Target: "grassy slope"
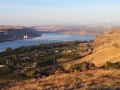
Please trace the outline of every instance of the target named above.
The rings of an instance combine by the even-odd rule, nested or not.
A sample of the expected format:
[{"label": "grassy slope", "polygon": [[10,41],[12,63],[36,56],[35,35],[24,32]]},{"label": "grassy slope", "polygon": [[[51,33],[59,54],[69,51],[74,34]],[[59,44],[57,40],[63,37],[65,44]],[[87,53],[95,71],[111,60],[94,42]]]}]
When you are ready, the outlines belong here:
[{"label": "grassy slope", "polygon": [[8,88],[4,89],[5,90],[24,90],[28,89],[41,90],[88,90],[95,89],[93,90],[102,89],[116,90],[114,89],[119,88],[120,90],[120,70],[101,70],[97,69],[99,70],[93,70],[81,72],[72,72],[68,74],[66,73],[57,73],[54,75],[52,75],[48,77],[44,77],[40,79],[35,79],[27,80],[21,83],[15,84],[14,86],[10,86],[9,84]]},{"label": "grassy slope", "polygon": [[88,61],[92,62],[97,66],[105,64],[107,61],[115,62],[120,61],[120,35],[119,31],[120,33],[120,28],[116,29],[114,29],[114,30],[106,34],[98,36],[94,43],[93,42],[94,47],[95,45],[94,50],[92,54],[87,56],[81,60],[80,61],[80,62],[84,61]]}]

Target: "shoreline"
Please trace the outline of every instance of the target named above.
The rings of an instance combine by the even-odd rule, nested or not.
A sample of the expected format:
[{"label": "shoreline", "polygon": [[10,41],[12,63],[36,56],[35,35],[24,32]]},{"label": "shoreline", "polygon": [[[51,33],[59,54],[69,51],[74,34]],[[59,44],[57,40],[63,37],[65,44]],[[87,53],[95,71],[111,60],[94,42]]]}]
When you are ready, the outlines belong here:
[{"label": "shoreline", "polygon": [[[24,38],[8,38],[10,39],[0,40],[0,44],[2,42],[11,41],[20,40],[24,40]],[[33,37],[29,37],[26,39],[31,39],[39,36],[35,36]],[[43,35],[41,33],[41,35],[39,37]]]},{"label": "shoreline", "polygon": [[[28,39],[23,39],[23,38],[11,38],[11,39],[7,39],[8,40],[0,41],[1,46],[4,46],[5,45],[5,47],[12,47],[13,48],[13,47],[16,47],[15,43],[13,43],[15,41],[16,42],[16,41],[19,42],[19,45],[18,45],[18,43],[17,43],[17,48],[18,46],[24,46],[24,45],[28,46],[28,44],[25,44],[23,43],[22,45],[21,42],[19,42],[19,40],[21,41],[21,40],[29,40],[29,39],[34,39],[35,37],[28,37]],[[47,42],[46,39],[42,41],[40,40],[38,40],[38,42],[31,42],[31,40],[30,41],[31,43],[30,43],[30,45],[34,45],[35,44],[36,45],[36,43],[39,43],[39,42],[42,43],[42,42],[44,43],[44,42]],[[89,38],[89,40],[87,38],[86,41],[89,41],[89,40],[94,40],[94,38],[93,39],[92,38]],[[77,36],[77,37],[82,37],[80,35],[76,35],[76,36],[74,35],[73,37],[75,36],[76,37]],[[1,50],[0,51],[2,51],[5,50],[5,48],[1,48]],[[39,37],[45,36],[41,33],[41,35]],[[74,41],[74,40],[70,39],[66,41],[71,41],[71,40]],[[8,44],[4,44],[4,42],[8,42]],[[60,34],[60,37],[61,35],[65,35],[65,34]],[[85,37],[87,37],[87,35],[84,35]],[[85,40],[83,40],[81,39],[81,41],[85,41]],[[10,46],[9,46],[9,43],[10,43]],[[12,42],[13,44],[11,44]],[[54,42],[52,41],[52,42]],[[52,33],[51,33],[52,34]],[[54,35],[54,34],[53,34]],[[49,36],[49,35],[48,36]],[[37,37],[37,36],[36,36]],[[54,37],[54,36],[53,37]],[[94,37],[94,36],[93,36]],[[75,40],[76,40],[76,39]],[[80,40],[80,39],[79,39]],[[35,41],[35,40],[34,40]],[[49,42],[50,43],[50,42]]]},{"label": "shoreline", "polygon": [[[33,39],[33,38],[42,36],[43,33],[57,33],[61,35],[61,34],[66,35],[77,35],[80,36],[78,35],[83,36],[94,36],[95,37],[100,34],[96,33],[98,34],[93,34],[89,33],[85,34],[81,33],[82,34],[77,33],[79,34],[70,33],[66,33],[58,32],[42,32],[38,33],[40,35],[32,37],[29,37],[25,40],[29,39]],[[20,40],[24,40],[24,38],[10,38],[8,39],[0,40],[0,44],[2,42],[11,41]]]}]

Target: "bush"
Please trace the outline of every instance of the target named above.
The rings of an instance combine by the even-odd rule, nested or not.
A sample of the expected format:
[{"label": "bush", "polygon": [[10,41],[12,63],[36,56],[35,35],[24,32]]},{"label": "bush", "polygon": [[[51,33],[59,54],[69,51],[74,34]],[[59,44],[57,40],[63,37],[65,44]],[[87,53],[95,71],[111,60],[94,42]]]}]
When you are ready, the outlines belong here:
[{"label": "bush", "polygon": [[62,67],[61,66],[57,67],[53,67],[51,71],[50,70],[50,74],[53,74],[57,71],[64,71],[66,70]]},{"label": "bush", "polygon": [[9,74],[0,76],[0,79],[5,80],[11,80],[18,79],[22,79],[22,77],[20,75],[13,73]]},{"label": "bush", "polygon": [[106,63],[103,67],[107,69],[112,68],[116,68],[120,69],[120,63],[119,62],[113,63],[109,62],[106,62]]},{"label": "bush", "polygon": [[29,71],[25,73],[26,76],[30,78],[33,77],[34,77],[35,73],[35,71]]},{"label": "bush", "polygon": [[86,70],[95,68],[95,65],[93,63],[85,62],[81,62],[83,63],[78,63],[70,66],[71,71],[72,70],[76,70],[74,69],[79,70]]},{"label": "bush", "polygon": [[108,69],[112,67],[114,67],[112,63],[110,62],[106,62],[105,66],[103,66],[107,69]]},{"label": "bush", "polygon": [[76,63],[78,64],[71,65],[70,68],[72,70],[76,70],[74,69],[81,70],[82,67],[84,63]]},{"label": "bush", "polygon": [[8,74],[12,72],[14,71],[9,67],[0,67],[0,75]]}]

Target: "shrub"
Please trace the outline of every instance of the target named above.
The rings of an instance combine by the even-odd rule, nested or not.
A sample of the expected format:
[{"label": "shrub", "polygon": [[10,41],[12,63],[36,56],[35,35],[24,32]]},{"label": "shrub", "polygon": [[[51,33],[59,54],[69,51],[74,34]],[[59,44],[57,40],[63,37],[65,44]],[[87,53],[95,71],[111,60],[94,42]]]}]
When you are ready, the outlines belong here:
[{"label": "shrub", "polygon": [[111,68],[112,66],[113,68],[113,64],[110,62],[106,62],[105,66],[103,66],[107,69]]},{"label": "shrub", "polygon": [[5,80],[11,80],[18,79],[22,79],[22,77],[20,75],[13,73],[9,74],[8,74],[0,76],[0,79]]},{"label": "shrub", "polygon": [[8,74],[12,72],[13,70],[9,67],[0,67],[0,75]]},{"label": "shrub", "polygon": [[34,71],[29,71],[25,73],[26,76],[30,78],[33,77],[34,77],[35,73]]},{"label": "shrub", "polygon": [[50,70],[50,74],[53,74],[57,71],[64,71],[66,70],[62,67],[61,66],[57,67],[53,67],[51,71]]},{"label": "shrub", "polygon": [[92,63],[86,62],[81,62],[83,63],[78,63],[70,66],[71,71],[72,70],[76,70],[74,69],[79,70],[85,70],[94,68],[96,66]]},{"label": "shrub", "polygon": [[119,62],[113,63],[109,62],[106,62],[106,63],[103,67],[107,69],[112,68],[116,68],[120,69],[120,63]]},{"label": "shrub", "polygon": [[76,70],[74,69],[81,70],[82,66],[84,63],[76,63],[78,64],[71,65],[70,68],[72,70]]}]

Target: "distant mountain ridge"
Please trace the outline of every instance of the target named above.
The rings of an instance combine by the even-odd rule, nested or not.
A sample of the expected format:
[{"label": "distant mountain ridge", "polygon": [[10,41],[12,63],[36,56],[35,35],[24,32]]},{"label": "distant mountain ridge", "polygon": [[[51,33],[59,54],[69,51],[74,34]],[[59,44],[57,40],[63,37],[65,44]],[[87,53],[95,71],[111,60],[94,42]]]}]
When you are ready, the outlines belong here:
[{"label": "distant mountain ridge", "polygon": [[33,28],[37,30],[37,31],[44,32],[57,32],[62,34],[66,34],[79,35],[94,35],[103,34],[105,31],[110,29],[114,27],[108,26],[31,26],[31,28]]},{"label": "distant mountain ridge", "polygon": [[110,26],[16,26],[4,25],[0,25],[0,32],[4,32],[6,29],[17,29],[15,30],[20,29],[25,29],[30,28],[40,32],[56,32],[64,34],[76,34],[80,35],[80,34],[84,35],[85,34],[96,35],[104,33],[105,31],[110,29],[114,27]]},{"label": "distant mountain ridge", "polygon": [[54,32],[64,34],[80,35],[95,35],[95,36],[99,34],[103,34],[104,31],[105,33],[105,31],[110,29],[114,27],[106,26],[18,26],[4,25],[0,25],[0,41],[3,41],[17,39],[22,39],[24,35],[28,35],[30,38],[38,36],[38,31],[39,33],[46,32]]},{"label": "distant mountain ridge", "polygon": [[26,27],[22,26],[17,26],[5,25],[0,25],[0,29],[24,29]]}]

